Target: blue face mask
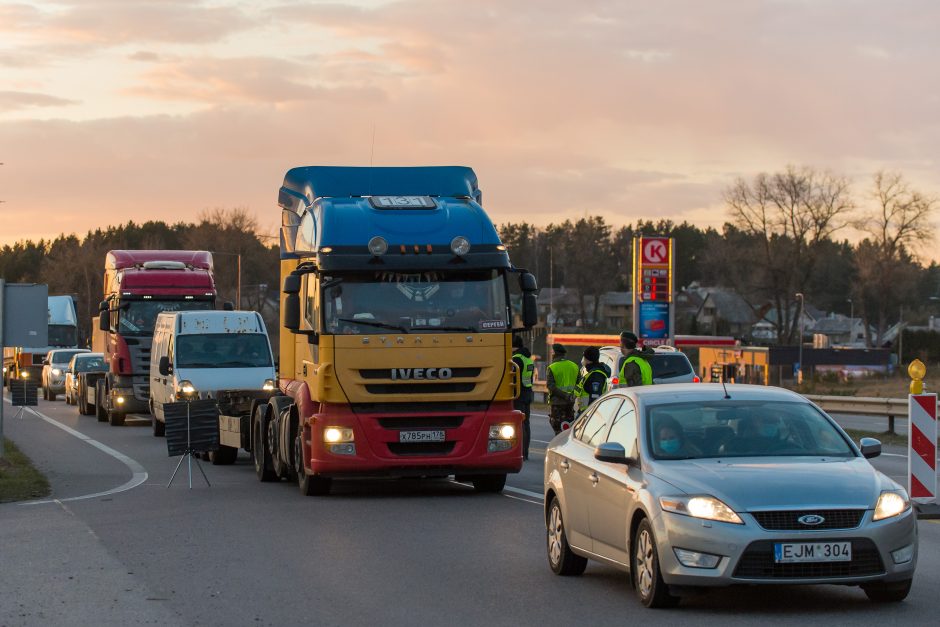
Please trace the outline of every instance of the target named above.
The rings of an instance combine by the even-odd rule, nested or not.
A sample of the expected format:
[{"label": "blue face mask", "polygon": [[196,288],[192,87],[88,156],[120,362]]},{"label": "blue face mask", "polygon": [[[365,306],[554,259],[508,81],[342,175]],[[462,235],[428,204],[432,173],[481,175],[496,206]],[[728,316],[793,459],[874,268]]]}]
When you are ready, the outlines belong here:
[{"label": "blue face mask", "polygon": [[775,423],[763,423],[760,427],[759,432],[762,437],[767,438],[773,438],[778,436],[779,430],[779,426]]},{"label": "blue face mask", "polygon": [[678,452],[680,448],[680,443],[679,439],[675,438],[667,439],[660,440],[659,444],[662,451],[667,454],[674,454]]}]

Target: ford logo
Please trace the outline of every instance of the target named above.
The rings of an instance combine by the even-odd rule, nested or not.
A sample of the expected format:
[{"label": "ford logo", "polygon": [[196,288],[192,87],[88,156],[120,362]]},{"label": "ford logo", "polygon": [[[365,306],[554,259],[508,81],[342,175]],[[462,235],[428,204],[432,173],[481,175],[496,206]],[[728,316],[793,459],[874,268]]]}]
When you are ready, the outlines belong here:
[{"label": "ford logo", "polygon": [[816,526],[825,522],[825,518],[819,515],[813,514],[808,514],[799,517],[797,521],[803,525],[808,526]]}]

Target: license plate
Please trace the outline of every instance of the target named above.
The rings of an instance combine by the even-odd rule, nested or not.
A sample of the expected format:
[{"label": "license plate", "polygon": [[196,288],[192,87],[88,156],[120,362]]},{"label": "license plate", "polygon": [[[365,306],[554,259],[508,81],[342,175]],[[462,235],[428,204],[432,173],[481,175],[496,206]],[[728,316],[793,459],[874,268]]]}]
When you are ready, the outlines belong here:
[{"label": "license plate", "polygon": [[775,563],[825,562],[840,562],[851,561],[852,557],[851,542],[821,542],[817,543],[774,543]]},{"label": "license plate", "polygon": [[441,442],[445,441],[445,431],[441,430],[418,430],[414,431],[399,431],[399,443],[425,442]]}]

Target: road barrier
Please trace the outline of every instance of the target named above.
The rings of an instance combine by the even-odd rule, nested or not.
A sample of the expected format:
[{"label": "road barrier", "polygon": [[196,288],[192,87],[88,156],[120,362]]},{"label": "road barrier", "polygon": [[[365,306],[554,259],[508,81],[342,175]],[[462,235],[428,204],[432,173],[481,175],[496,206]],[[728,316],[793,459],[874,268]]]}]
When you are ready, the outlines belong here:
[{"label": "road barrier", "polygon": [[937,495],[937,472],[936,468],[937,438],[937,394],[911,394],[910,399],[910,408],[908,470],[908,491],[912,499],[922,502],[933,502]]}]

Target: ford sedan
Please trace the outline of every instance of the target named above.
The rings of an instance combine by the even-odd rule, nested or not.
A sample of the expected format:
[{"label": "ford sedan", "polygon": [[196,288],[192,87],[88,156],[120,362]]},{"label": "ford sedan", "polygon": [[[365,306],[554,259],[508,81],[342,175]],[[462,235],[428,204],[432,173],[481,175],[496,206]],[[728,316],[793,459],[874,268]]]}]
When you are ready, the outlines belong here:
[{"label": "ford sedan", "polygon": [[867,459],[881,454],[881,443],[866,437],[857,446],[829,416],[803,397],[783,389],[759,386],[707,384],[680,384],[615,390],[600,398],[547,448],[544,477],[548,562],[557,575],[581,575],[590,559],[627,571],[638,598],[647,608],[675,605],[683,594],[712,587],[739,584],[834,584],[860,586],[873,602],[901,601],[909,594],[917,560],[917,519],[904,488],[873,468]]}]

